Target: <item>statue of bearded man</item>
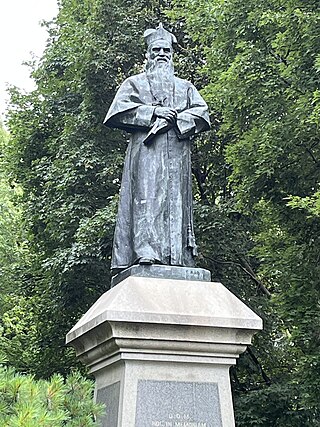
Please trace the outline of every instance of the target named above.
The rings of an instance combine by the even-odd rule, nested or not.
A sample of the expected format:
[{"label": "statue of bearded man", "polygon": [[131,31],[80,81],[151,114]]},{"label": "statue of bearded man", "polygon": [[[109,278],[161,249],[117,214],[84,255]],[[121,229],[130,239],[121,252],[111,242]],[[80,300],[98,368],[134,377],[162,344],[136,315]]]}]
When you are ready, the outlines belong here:
[{"label": "statue of bearded man", "polygon": [[117,271],[127,268],[135,264],[162,264],[178,266],[194,266],[194,258],[197,253],[193,229],[191,159],[191,139],[195,135],[210,128],[208,108],[205,102],[192,84],[175,76],[172,58],[172,44],[177,41],[174,36],[163,28],[161,24],[158,28],[147,30],[144,35],[148,47],[146,56],[147,60],[145,72],[131,77],[124,81],[117,93],[104,121],[105,125],[125,130],[131,135],[126,154],[120,194],[120,200],[113,245],[112,268]]}]

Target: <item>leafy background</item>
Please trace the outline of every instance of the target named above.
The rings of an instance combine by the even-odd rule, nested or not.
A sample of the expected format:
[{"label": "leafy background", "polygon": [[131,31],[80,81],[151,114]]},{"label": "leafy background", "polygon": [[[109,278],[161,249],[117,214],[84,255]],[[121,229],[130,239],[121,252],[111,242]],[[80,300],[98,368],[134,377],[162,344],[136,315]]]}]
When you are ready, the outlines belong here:
[{"label": "leafy background", "polygon": [[256,336],[252,345],[231,371],[237,426],[320,426],[319,382],[320,374],[319,263],[320,207],[319,168],[320,163],[319,124],[320,18],[318,1],[314,0],[196,0],[150,1],[61,0],[58,17],[47,25],[49,37],[46,50],[39,66],[31,70],[38,88],[26,96],[13,86],[7,126],[10,134],[1,129],[0,188],[0,282],[0,343],[7,365],[45,379],[56,373],[67,375],[77,364],[73,351],[64,346],[64,335],[98,297],[110,287],[110,258],[123,159],[127,141],[126,134],[104,128],[102,122],[117,88],[124,78],[141,70],[144,59],[143,31],[161,21],[178,37],[175,61],[177,75],[193,82],[200,89],[210,108],[213,129],[193,143],[193,165],[196,233],[200,253],[197,266],[210,269],[214,279],[220,281],[258,313],[264,319],[264,331]]}]

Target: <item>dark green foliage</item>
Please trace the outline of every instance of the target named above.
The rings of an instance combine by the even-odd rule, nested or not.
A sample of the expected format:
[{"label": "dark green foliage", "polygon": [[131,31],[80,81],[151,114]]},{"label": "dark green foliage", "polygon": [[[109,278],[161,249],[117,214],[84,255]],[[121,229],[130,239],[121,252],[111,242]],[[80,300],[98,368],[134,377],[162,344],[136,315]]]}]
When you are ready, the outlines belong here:
[{"label": "dark green foliage", "polygon": [[177,33],[178,45],[175,61],[178,75],[195,83],[209,104],[212,115],[212,131],[195,141],[193,155],[196,235],[200,254],[197,265],[211,269],[214,279],[222,282],[255,310],[264,320],[264,331],[255,337],[254,346],[247,351],[231,374],[235,398],[237,426],[319,426],[320,328],[319,309],[319,227],[319,118],[320,20],[317,1],[309,0],[262,1],[175,0],[170,11],[171,2],[145,1],[63,0],[56,21],[48,25],[50,39],[40,65],[33,73],[38,86],[32,94],[26,96],[13,89],[9,123],[13,139],[6,151],[6,169],[11,182],[19,182],[23,189],[23,229],[29,242],[24,260],[20,262],[18,280],[7,279],[6,309],[1,320],[1,343],[9,362],[40,377],[48,377],[53,371],[68,372],[75,363],[73,351],[64,348],[64,335],[95,300],[109,287],[111,246],[126,138],[121,132],[104,129],[102,122],[116,89],[125,77],[141,70],[144,54],[142,35],[145,29],[158,23],[159,18]]},{"label": "dark green foliage", "polygon": [[[229,196],[211,208],[212,218],[203,230],[218,234],[217,227],[224,231],[225,218],[238,216],[243,231],[249,238],[246,245],[230,234],[230,228],[236,233],[238,226],[228,224],[224,240],[227,247],[222,248],[218,263],[213,259],[215,266],[228,263],[234,275],[237,266],[251,274],[251,281],[237,283],[246,288],[239,291],[235,282],[231,286],[265,318],[265,332],[255,338],[255,348],[244,357],[233,375],[237,412],[237,425],[242,426],[311,426],[319,425],[319,344],[319,300],[319,231],[319,178],[320,174],[319,103],[320,14],[317,1],[259,1],[177,0],[171,16],[187,24],[190,34],[206,55],[202,71],[208,78],[204,92],[218,121],[216,144],[224,147],[221,162],[228,177],[226,186]],[[212,241],[207,234],[204,248],[215,253]],[[214,210],[225,211],[223,225]],[[251,262],[252,270],[243,264],[243,257]],[[211,189],[212,183],[209,175],[204,186]],[[254,293],[252,280],[256,282],[258,294]],[[267,299],[259,297],[259,292],[272,297]],[[228,283],[224,270],[222,278]]]},{"label": "dark green foliage", "polygon": [[[67,370],[74,358],[61,364],[64,353],[64,335],[79,317],[110,285],[109,263],[116,206],[114,195],[118,192],[121,173],[121,164],[126,142],[121,134],[108,131],[102,124],[103,119],[118,84],[129,71],[133,64],[141,61],[142,47],[137,49],[133,34],[138,33],[137,26],[144,26],[143,6],[133,2],[130,16],[136,16],[136,12],[141,14],[141,20],[126,18],[127,2],[116,4],[101,1],[89,2],[64,1],[57,19],[50,27],[50,41],[40,66],[33,74],[39,88],[29,96],[20,95],[16,90],[12,90],[12,102],[14,106],[9,115],[10,130],[15,140],[12,156],[16,160],[12,170],[25,190],[25,213],[26,225],[30,231],[31,252],[35,255],[31,267],[27,270],[20,290],[27,298],[31,297],[35,317],[33,321],[36,331],[31,365],[23,351],[20,358],[15,359],[16,366],[26,369],[25,360],[31,370],[42,376],[55,371]],[[126,20],[126,27],[119,27],[118,23]],[[5,336],[9,333],[5,327]]]},{"label": "dark green foliage", "polygon": [[[144,59],[144,47],[142,35],[145,28],[156,23],[160,14],[159,1],[120,1],[112,2],[101,0],[76,2],[67,0],[62,1],[57,19],[48,25],[50,37],[47,48],[38,68],[32,72],[38,88],[29,95],[22,95],[15,87],[11,91],[11,106],[8,123],[14,142],[9,153],[11,174],[23,188],[24,226],[28,234],[30,256],[28,265],[23,266],[22,277],[15,289],[22,301],[23,310],[13,308],[3,321],[3,333],[9,361],[19,369],[31,371],[42,377],[46,377],[57,371],[65,374],[75,362],[73,353],[64,347],[65,334],[88,308],[110,285],[110,261],[113,233],[123,158],[126,147],[126,136],[119,132],[109,130],[101,124],[117,88],[124,78],[142,68]],[[30,342],[25,346],[26,336]]]}]

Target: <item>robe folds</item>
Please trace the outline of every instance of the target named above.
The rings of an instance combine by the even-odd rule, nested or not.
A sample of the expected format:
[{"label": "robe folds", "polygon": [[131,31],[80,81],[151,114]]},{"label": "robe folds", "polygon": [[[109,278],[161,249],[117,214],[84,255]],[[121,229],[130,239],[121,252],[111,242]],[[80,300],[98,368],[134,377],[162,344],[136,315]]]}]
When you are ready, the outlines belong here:
[{"label": "robe folds", "polygon": [[193,231],[192,204],[191,149],[191,137],[202,131],[208,130],[210,125],[207,105],[193,85],[186,81],[174,76],[174,89],[170,101],[165,105],[176,109],[177,113],[176,125],[170,129],[160,129],[166,121],[155,117],[154,110],[159,105],[153,97],[146,74],[142,73],[125,80],[119,89],[103,123],[108,126],[122,129],[130,133],[130,140],[126,153],[122,179],[118,212],[113,244],[112,269],[124,269],[138,262],[140,258],[150,258],[161,264],[184,266],[193,266],[196,247]]}]

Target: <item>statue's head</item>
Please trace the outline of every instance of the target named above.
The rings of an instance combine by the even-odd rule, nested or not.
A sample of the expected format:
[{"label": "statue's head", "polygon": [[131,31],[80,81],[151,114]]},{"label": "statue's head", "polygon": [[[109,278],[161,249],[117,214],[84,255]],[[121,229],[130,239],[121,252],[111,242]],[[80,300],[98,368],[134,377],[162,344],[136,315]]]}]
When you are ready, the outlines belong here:
[{"label": "statue's head", "polygon": [[146,42],[148,47],[146,55],[147,61],[151,66],[151,64],[155,67],[165,67],[172,64],[173,47],[173,43],[177,42],[175,36],[163,28],[162,24],[159,24],[159,27],[156,29],[149,29],[145,31],[144,36]]},{"label": "statue's head", "polygon": [[148,61],[151,60],[155,61],[160,65],[163,63],[167,63],[171,61],[172,59],[172,46],[167,41],[163,40],[158,40],[149,45],[148,48],[146,56]]}]

